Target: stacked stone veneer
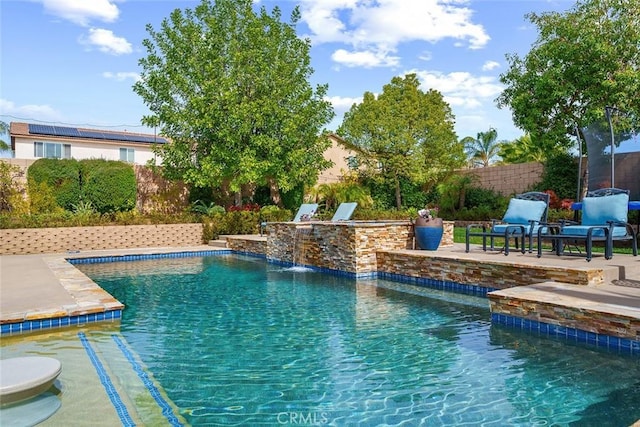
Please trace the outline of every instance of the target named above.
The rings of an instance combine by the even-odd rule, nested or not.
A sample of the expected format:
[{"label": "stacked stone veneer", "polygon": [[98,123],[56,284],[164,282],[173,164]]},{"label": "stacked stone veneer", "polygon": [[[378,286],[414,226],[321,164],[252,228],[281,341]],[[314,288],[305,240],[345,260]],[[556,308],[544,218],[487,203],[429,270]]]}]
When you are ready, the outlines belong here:
[{"label": "stacked stone veneer", "polygon": [[78,227],[19,229],[6,229],[0,230],[0,255],[22,254],[52,253],[73,251],[151,247],[174,247],[202,245],[202,223],[194,224],[169,224],[118,226]]},{"label": "stacked stone veneer", "polygon": [[268,259],[358,274],[373,273],[377,270],[377,252],[384,250],[392,250],[409,249],[413,247],[413,226],[407,221],[370,222],[349,221],[344,223],[332,222],[271,223],[266,226],[268,232],[266,255]]},{"label": "stacked stone veneer", "polygon": [[377,270],[384,273],[402,275],[412,277],[425,277],[433,279],[496,289],[503,289],[518,286],[524,286],[549,281],[554,281],[578,285],[595,285],[604,283],[606,273],[601,269],[582,269],[560,268],[527,264],[501,263],[497,261],[488,262],[470,258],[452,258],[450,254],[446,257],[437,255],[437,251],[428,253],[421,251],[385,251],[377,253]]},{"label": "stacked stone veneer", "polygon": [[[621,305],[614,311],[610,311],[606,307],[593,303],[577,303],[575,299],[567,301],[565,297],[567,285],[550,282],[538,284],[530,289],[520,289],[496,291],[488,294],[492,316],[496,317],[505,316],[509,319],[525,319],[522,321],[506,320],[497,319],[499,323],[507,323],[512,322],[514,326],[535,332],[549,333],[553,332],[548,325],[556,326],[554,335],[566,336],[571,339],[570,333],[577,335],[579,330],[592,334],[581,340],[606,347],[612,347],[609,337],[627,338],[635,341],[635,353],[640,355],[640,319],[637,314],[637,310],[631,309],[624,310]],[[599,340],[604,342],[594,342]]]},{"label": "stacked stone veneer", "polygon": [[244,236],[226,236],[227,248],[236,251],[240,253],[247,253],[259,255],[266,255],[267,249],[266,251],[267,243],[266,238],[256,238]]}]

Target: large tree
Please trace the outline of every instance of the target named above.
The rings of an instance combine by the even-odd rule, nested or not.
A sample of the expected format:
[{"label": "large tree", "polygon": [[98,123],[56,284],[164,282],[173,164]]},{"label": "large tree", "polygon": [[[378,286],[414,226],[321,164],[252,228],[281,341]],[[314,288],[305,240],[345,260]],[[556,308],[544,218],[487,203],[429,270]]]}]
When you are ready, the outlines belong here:
[{"label": "large tree", "polygon": [[444,101],[441,92],[431,89],[426,92],[419,89],[420,84],[416,74],[408,74],[403,77],[394,77],[389,84],[385,85],[381,94],[377,96],[370,92],[365,92],[361,104],[354,104],[345,115],[342,123],[337,132],[357,154],[359,163],[380,172],[385,179],[392,180],[394,185],[396,206],[402,208],[401,180],[407,179],[420,184],[435,184],[440,177],[464,162],[463,145],[458,143],[454,128],[454,117],[448,104]]},{"label": "large tree", "polygon": [[640,9],[639,0],[579,0],[573,8],[563,13],[552,12],[539,14],[531,13],[526,16],[538,29],[540,35],[524,59],[515,54],[506,55],[511,68],[500,77],[506,88],[497,100],[499,107],[511,107],[515,124],[530,133],[532,139],[544,152],[575,145],[571,135],[576,125],[581,128],[603,118],[606,106],[613,106],[638,116],[640,112]]},{"label": "large tree", "polygon": [[330,165],[322,156],[330,141],[320,135],[323,127],[335,116],[330,103],[324,99],[328,86],[322,84],[313,89],[308,80],[313,71],[310,65],[310,41],[298,38],[295,27],[300,18],[299,9],[294,7],[289,24],[281,22],[281,12],[276,6],[269,15],[264,6],[256,13],[252,0],[204,0],[194,9],[174,10],[157,31],[147,24],[149,38],[142,41],[148,55],[139,61],[142,68],[141,79],[134,86],[134,91],[141,96],[151,113],[143,118],[143,123],[161,128],[163,134],[171,139],[171,143],[158,148],[166,175],[200,187],[227,187],[238,195],[242,188],[269,185],[273,202],[281,204],[280,193],[314,181],[320,171]]}]

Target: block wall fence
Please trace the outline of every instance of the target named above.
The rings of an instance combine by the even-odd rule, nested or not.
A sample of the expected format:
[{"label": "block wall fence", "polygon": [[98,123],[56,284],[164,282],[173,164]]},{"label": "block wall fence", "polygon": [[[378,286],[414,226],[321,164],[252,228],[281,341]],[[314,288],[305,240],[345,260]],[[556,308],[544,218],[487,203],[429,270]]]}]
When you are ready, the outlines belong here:
[{"label": "block wall fence", "polygon": [[70,227],[50,228],[16,229],[0,229],[0,255],[34,254],[49,253],[64,253],[88,250],[119,249],[153,247],[178,247],[202,245],[203,230],[201,222],[190,224],[169,224],[118,226]]}]

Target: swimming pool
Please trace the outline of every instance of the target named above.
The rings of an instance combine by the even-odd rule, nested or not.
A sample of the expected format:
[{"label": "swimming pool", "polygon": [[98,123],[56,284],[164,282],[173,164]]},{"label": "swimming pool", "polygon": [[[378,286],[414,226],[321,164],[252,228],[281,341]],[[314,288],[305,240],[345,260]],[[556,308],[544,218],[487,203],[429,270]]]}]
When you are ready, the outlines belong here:
[{"label": "swimming pool", "polygon": [[157,381],[181,417],[192,425],[323,425],[537,425],[630,425],[640,418],[640,361],[636,358],[531,335],[491,325],[487,299],[378,280],[356,280],[274,265],[257,258],[234,255],[81,265],[77,267],[126,305],[119,333]]}]

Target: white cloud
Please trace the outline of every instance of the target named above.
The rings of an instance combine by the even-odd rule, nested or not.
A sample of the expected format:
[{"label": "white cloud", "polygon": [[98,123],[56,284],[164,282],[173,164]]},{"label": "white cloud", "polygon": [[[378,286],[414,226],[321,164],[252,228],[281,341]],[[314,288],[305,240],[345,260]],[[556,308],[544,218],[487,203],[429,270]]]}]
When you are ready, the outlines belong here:
[{"label": "white cloud", "polygon": [[353,105],[361,103],[363,99],[362,97],[346,97],[334,96],[332,97],[327,97],[326,100],[330,102],[334,108],[335,116],[334,120],[332,123],[336,128],[341,123],[345,113],[350,110]]},{"label": "white cloud", "polygon": [[[351,45],[356,52],[396,52],[398,44],[417,41],[433,43],[449,38],[454,39],[458,45],[476,49],[484,47],[490,39],[483,26],[472,22],[472,10],[462,6],[465,2],[461,0],[381,0],[375,1],[353,0],[302,0],[301,8],[302,19],[308,26],[312,33],[310,37],[315,44],[335,42]],[[395,66],[399,60],[396,56],[392,61],[382,61],[373,65],[369,62],[363,61],[367,66]],[[342,49],[333,54],[335,58],[344,58],[346,51]]]},{"label": "white cloud", "polygon": [[133,72],[103,72],[102,75],[104,78],[120,82],[129,79],[133,80],[135,82],[139,81],[141,78],[140,74]]},{"label": "white cloud", "polygon": [[453,106],[459,106],[467,108],[477,108],[488,102],[493,103],[494,99],[502,92],[503,88],[499,83],[495,77],[485,76],[475,76],[467,72],[454,72],[446,74],[437,71],[419,70],[411,70],[406,73],[416,73],[422,82],[422,90],[436,89],[441,92],[448,103]]},{"label": "white cloud", "polygon": [[500,67],[500,65],[498,62],[494,61],[487,61],[483,64],[482,69],[484,71],[490,71],[492,70]]},{"label": "white cloud", "polygon": [[331,58],[338,63],[348,67],[361,67],[370,68],[384,66],[397,66],[399,63],[399,58],[395,56],[389,56],[388,52],[360,51],[354,51],[350,52],[343,49],[338,49],[332,54]]},{"label": "white cloud", "polygon": [[92,20],[97,20],[105,22],[113,22],[119,17],[119,10],[114,1],[108,0],[42,0],[43,6],[47,12],[58,17],[65,19],[82,26],[88,26]]},{"label": "white cloud", "polygon": [[95,46],[102,52],[114,55],[128,54],[132,52],[132,45],[124,38],[115,36],[113,32],[109,30],[97,28],[90,28],[87,36],[79,38],[80,43],[90,47]]},{"label": "white cloud", "polygon": [[363,98],[361,97],[346,97],[334,96],[326,98],[332,104],[335,109],[347,110],[351,108],[353,104],[361,103]]},{"label": "white cloud", "polygon": [[31,120],[36,116],[38,120],[53,121],[59,120],[62,118],[59,112],[58,112],[49,105],[37,105],[33,104],[17,105],[13,102],[5,99],[0,99],[0,115],[4,115],[11,116],[9,121],[14,118],[17,120]]}]

